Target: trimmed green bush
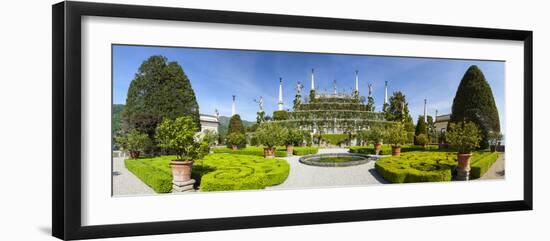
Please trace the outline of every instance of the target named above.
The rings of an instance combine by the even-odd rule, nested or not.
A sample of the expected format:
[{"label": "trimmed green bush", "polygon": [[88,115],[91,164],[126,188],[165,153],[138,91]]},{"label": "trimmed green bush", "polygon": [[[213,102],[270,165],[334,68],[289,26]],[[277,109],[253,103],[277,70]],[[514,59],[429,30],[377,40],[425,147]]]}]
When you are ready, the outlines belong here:
[{"label": "trimmed green bush", "polygon": [[301,156],[311,154],[316,154],[318,152],[318,148],[316,147],[294,147],[293,152],[294,155]]},{"label": "trimmed green bush", "polygon": [[[402,153],[400,157],[386,157],[382,158],[375,163],[376,171],[386,180],[393,183],[433,182],[450,181],[455,173],[455,169],[457,165],[457,157],[456,152],[430,151],[414,151],[412,152]],[[471,174],[472,178],[477,178],[485,173],[498,157],[498,153],[482,152],[474,152],[472,158],[472,169]],[[474,165],[476,170],[474,172]]]},{"label": "trimmed green bush", "polygon": [[456,166],[456,154],[443,152],[409,152],[407,153],[403,153],[399,156],[386,157],[382,158],[375,163],[375,167],[378,173],[385,179],[390,182],[395,183],[429,182],[451,181],[453,171]]},{"label": "trimmed green bush", "polygon": [[289,164],[285,160],[279,159],[268,159],[261,157],[246,155],[235,155],[211,154],[200,160],[194,164],[196,170],[208,170],[205,172],[199,173],[195,172],[195,174],[200,180],[200,191],[217,191],[240,190],[262,189],[268,186],[278,185],[285,181],[288,176],[290,168]]},{"label": "trimmed green bush", "polygon": [[[264,151],[263,147],[248,147],[241,149],[237,150],[233,150],[229,148],[214,148],[211,150],[215,153],[219,153],[236,154],[243,155],[264,156]],[[278,157],[287,157],[286,148],[285,146],[284,149],[281,149],[277,148],[275,152],[275,156]]]},{"label": "trimmed green bush", "polygon": [[497,152],[487,152],[478,158],[473,160],[471,163],[470,168],[471,166],[470,177],[471,179],[475,179],[479,178],[485,174],[488,170],[496,161],[499,157],[499,153]]},{"label": "trimmed green bush", "polygon": [[349,136],[348,134],[322,134],[320,138],[332,145],[337,145],[347,140],[348,140]]},{"label": "trimmed green bush", "polygon": [[172,177],[171,170],[169,165],[169,161],[177,158],[174,156],[163,156],[161,157],[149,158],[133,159],[129,159],[125,160],[125,164],[126,168],[157,193],[167,193],[171,192],[172,188]]}]

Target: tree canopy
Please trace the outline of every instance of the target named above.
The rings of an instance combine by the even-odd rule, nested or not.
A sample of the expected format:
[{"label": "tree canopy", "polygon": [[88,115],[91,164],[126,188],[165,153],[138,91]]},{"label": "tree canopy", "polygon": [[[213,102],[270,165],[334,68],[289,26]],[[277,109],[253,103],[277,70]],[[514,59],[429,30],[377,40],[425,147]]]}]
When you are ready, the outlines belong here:
[{"label": "tree canopy", "polygon": [[406,131],[410,132],[414,131],[414,125],[411,117],[409,113],[408,104],[405,96],[401,91],[397,91],[389,98],[387,106],[384,109],[386,120],[391,121],[399,121],[403,123]]},{"label": "tree canopy", "polygon": [[174,119],[181,116],[186,116],[190,117],[192,122],[197,130],[200,130],[199,109],[193,89],[189,80],[182,68],[177,62],[168,62],[166,57],[158,55],[150,57],[142,63],[130,84],[128,91],[125,108],[122,115],[123,123],[123,129],[127,131],[134,129],[148,134],[150,138],[154,137],[156,128],[163,119]]},{"label": "tree canopy", "polygon": [[[240,117],[240,115],[236,114],[230,118],[227,132],[227,136],[228,136],[233,133],[242,134],[240,135],[245,136],[246,130]],[[235,144],[240,148],[242,148],[246,147],[246,139],[244,138],[239,140],[241,140],[241,144],[232,143],[228,143],[228,147]]]},{"label": "tree canopy", "polygon": [[424,120],[424,116],[423,115],[419,115],[421,116],[418,116],[417,123],[415,129],[415,135],[414,144],[416,145],[420,145],[420,143],[417,139],[418,136],[422,134],[426,135],[427,137],[428,132],[428,128],[427,124]]},{"label": "tree canopy", "polygon": [[453,101],[451,117],[449,123],[458,123],[464,121],[471,121],[477,125],[481,132],[481,139],[480,146],[483,150],[488,147],[489,135],[490,132],[500,132],[500,124],[498,112],[490,85],[486,80],[484,75],[480,69],[475,65],[471,65],[465,73],[460,83]]}]

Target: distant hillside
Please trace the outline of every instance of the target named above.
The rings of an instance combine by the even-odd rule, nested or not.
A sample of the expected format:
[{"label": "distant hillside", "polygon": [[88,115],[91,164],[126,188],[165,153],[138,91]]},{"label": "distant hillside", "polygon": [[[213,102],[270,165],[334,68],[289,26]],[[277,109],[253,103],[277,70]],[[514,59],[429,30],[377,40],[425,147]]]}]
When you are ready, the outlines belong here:
[{"label": "distant hillside", "polygon": [[121,128],[121,114],[124,108],[124,105],[122,104],[113,104],[112,107],[112,133],[115,134],[119,132]]},{"label": "distant hillside", "polygon": [[[220,116],[218,119],[219,123],[218,130],[219,133],[223,136],[227,133],[230,117],[224,116]],[[252,122],[244,120],[242,120],[243,124],[245,127],[249,127],[255,124],[257,122]]]}]

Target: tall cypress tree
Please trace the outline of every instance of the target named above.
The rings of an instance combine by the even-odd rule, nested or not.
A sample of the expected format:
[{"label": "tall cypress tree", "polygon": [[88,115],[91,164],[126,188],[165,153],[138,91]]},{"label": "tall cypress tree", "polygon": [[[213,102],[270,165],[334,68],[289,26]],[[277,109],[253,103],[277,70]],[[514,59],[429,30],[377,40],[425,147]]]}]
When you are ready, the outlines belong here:
[{"label": "tall cypress tree", "polygon": [[457,123],[465,120],[474,122],[481,130],[482,139],[480,143],[480,148],[484,149],[488,147],[489,134],[491,131],[500,132],[500,125],[498,112],[490,85],[486,80],[484,75],[480,69],[475,65],[471,65],[465,73],[460,83],[453,101],[451,117],[449,123]]},{"label": "tall cypress tree", "polygon": [[146,133],[154,140],[155,130],[158,124],[165,118],[174,119],[181,116],[190,116],[200,131],[199,109],[193,89],[189,80],[182,68],[177,62],[168,62],[166,57],[157,55],[150,57],[142,63],[130,84],[128,91],[125,108],[122,115],[123,121],[123,128],[127,131],[134,129]]},{"label": "tall cypress tree", "polygon": [[421,134],[426,134],[424,135],[428,136],[428,127],[426,123],[425,121],[424,123],[424,117],[425,116],[421,115],[419,117],[418,115],[417,123],[415,129],[415,134],[414,143],[415,145],[419,145],[419,144],[416,139],[417,136]]},{"label": "tall cypress tree", "polygon": [[[226,136],[233,133],[238,133],[244,135],[246,134],[246,130],[240,117],[240,115],[236,114],[231,117],[229,122],[227,134]],[[244,139],[242,143],[238,145],[240,149],[246,147],[246,139]],[[229,147],[230,147],[229,143],[228,146]]]}]

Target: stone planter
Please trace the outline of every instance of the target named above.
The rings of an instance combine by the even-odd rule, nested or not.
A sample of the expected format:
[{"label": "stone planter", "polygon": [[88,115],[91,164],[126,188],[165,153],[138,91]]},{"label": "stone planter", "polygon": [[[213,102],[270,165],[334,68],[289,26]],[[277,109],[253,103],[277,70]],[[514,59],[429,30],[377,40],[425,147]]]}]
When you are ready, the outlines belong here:
[{"label": "stone planter", "polygon": [[232,150],[238,150],[238,146],[236,145],[232,145]]},{"label": "stone planter", "polygon": [[269,148],[264,148],[264,154],[265,158],[273,158],[275,157],[274,152],[275,154],[275,148],[273,147]]},{"label": "stone planter", "polygon": [[129,153],[131,158],[134,159],[136,159],[140,157],[140,151],[130,151]]},{"label": "stone planter", "polygon": [[393,146],[391,147],[392,149],[392,156],[400,156],[401,151],[401,147],[399,146]]},{"label": "stone planter", "polygon": [[458,160],[458,165],[456,169],[457,171],[457,175],[456,179],[459,180],[464,181],[468,181],[469,179],[470,166],[470,162],[472,154],[471,153],[463,154],[459,154],[461,153],[457,154]]},{"label": "stone planter", "polygon": [[381,145],[382,147],[381,143],[376,143],[378,144],[374,144],[375,152],[376,155],[379,155],[381,150]]},{"label": "stone planter", "polygon": [[191,179],[191,173],[192,169],[193,161],[188,160],[184,161],[178,160],[173,160],[169,163],[172,170],[173,178],[172,182],[173,184],[173,192],[193,191],[193,185],[195,180]]},{"label": "stone planter", "polygon": [[287,156],[292,156],[293,154],[293,145],[288,145],[286,146]]}]

